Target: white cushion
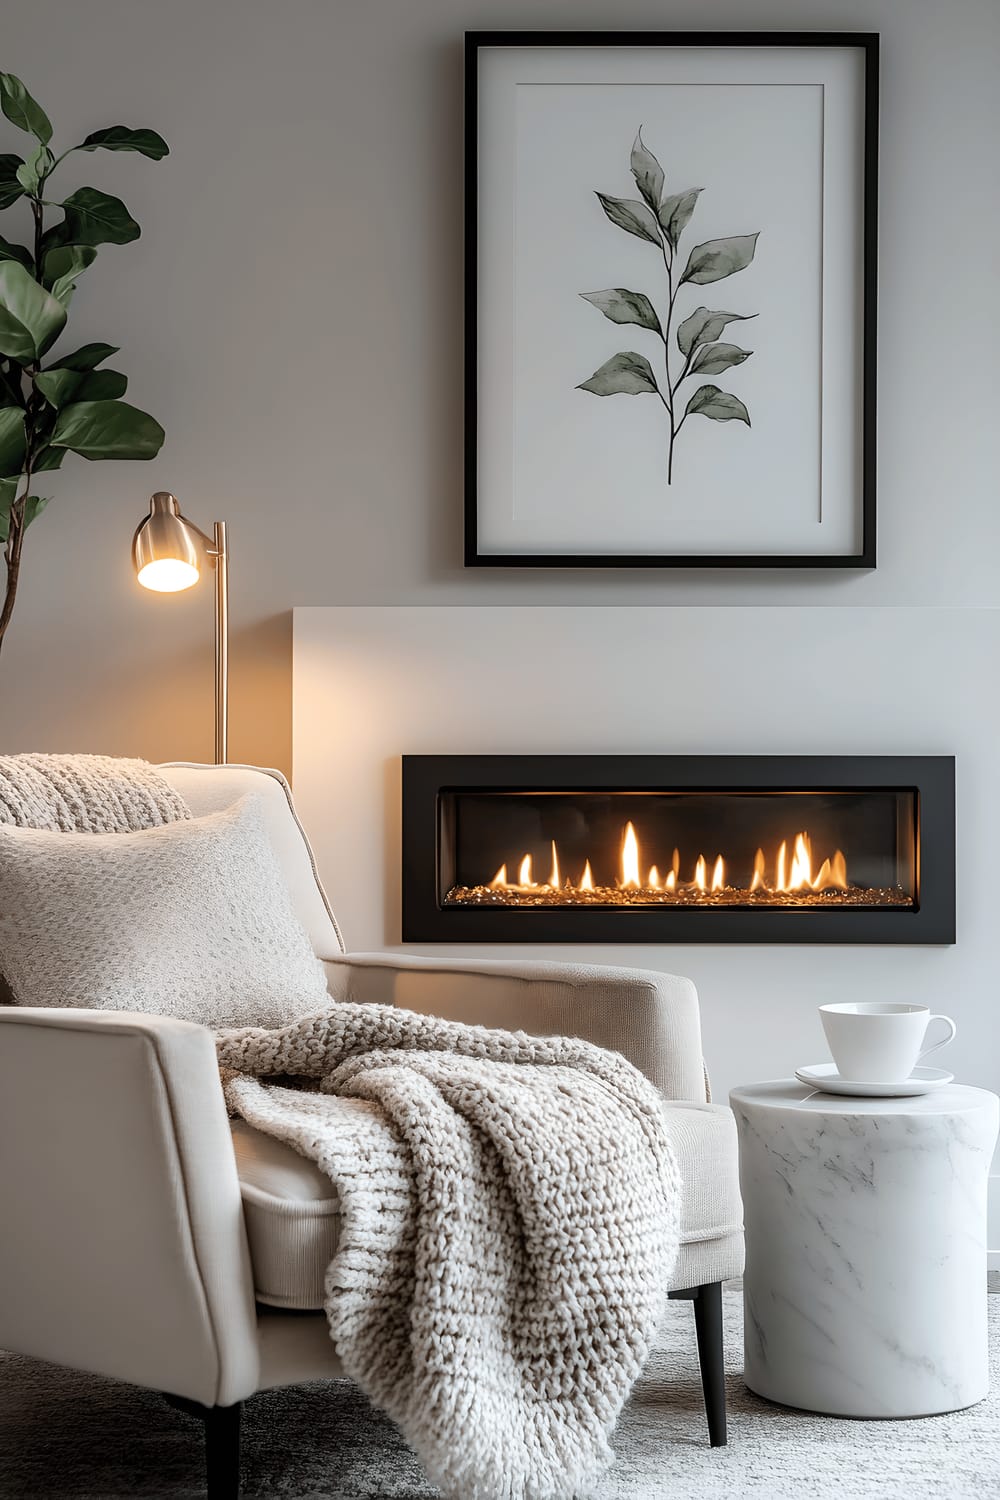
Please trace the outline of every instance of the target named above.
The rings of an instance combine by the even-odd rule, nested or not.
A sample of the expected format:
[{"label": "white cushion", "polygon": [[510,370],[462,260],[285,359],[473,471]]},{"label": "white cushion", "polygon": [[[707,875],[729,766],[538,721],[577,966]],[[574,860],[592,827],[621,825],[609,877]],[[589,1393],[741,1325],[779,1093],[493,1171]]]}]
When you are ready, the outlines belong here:
[{"label": "white cushion", "polygon": [[[317,1165],[288,1146],[238,1119],[230,1121],[244,1211],[256,1299],[266,1304],[289,1309],[317,1309],[323,1307],[324,1277],[339,1242],[341,1219],[335,1187]],[[664,1114],[682,1178],[682,1244],[669,1288],[682,1289],[739,1275],[743,1268],[742,1205],[739,1191],[734,1117],[727,1106],[671,1102],[664,1104]]]},{"label": "white cushion", "polygon": [[0,827],[0,964],[17,1004],[32,1006],[64,1006],[157,1013],[214,1026],[278,1026],[328,1004],[324,971],[297,916],[265,829],[260,800],[251,796],[220,813],[132,833],[80,834]]},{"label": "white cushion", "polygon": [[227,808],[249,793],[261,798],[266,829],[291,894],[296,913],[309,936],[315,953],[322,959],[330,959],[345,952],[343,940],[325,892],[320,882],[312,849],[295,811],[288,783],[279,771],[234,764],[218,765],[177,763],[160,765],[157,769],[184,799],[195,817]]}]

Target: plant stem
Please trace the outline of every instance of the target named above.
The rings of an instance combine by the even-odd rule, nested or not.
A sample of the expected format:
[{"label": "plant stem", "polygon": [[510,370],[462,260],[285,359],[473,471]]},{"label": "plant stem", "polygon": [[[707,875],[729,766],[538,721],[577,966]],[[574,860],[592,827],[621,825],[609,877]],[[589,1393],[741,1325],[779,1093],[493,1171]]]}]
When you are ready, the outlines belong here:
[{"label": "plant stem", "polygon": [[669,340],[676,296],[679,288],[674,289],[672,270],[673,256],[663,232],[658,226],[662,253],[668,279],[668,307],[664,330],[665,364],[666,379],[669,396],[664,403],[667,407],[670,419],[670,431],[668,449],[668,487],[672,482],[672,468],[675,437],[679,427],[675,427],[673,402],[676,386],[671,381]]},{"label": "plant stem", "polygon": [[[23,543],[26,528],[24,518],[26,503],[30,493],[36,442],[37,393],[33,389],[25,404],[25,424],[26,444],[23,491],[11,507],[7,540],[4,551],[6,571],[6,584],[3,603],[0,607],[0,651],[13,613],[20,574]],[[36,273],[40,277],[40,272],[44,226],[44,209],[38,198],[32,200],[32,211],[34,219],[34,254]],[[38,372],[37,359],[24,370],[32,380]]]}]

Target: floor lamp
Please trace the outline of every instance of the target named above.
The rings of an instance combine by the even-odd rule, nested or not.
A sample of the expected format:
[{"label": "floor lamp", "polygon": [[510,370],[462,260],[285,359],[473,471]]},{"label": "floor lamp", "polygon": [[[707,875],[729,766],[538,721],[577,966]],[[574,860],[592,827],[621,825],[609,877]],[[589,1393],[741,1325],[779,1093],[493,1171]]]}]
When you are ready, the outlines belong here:
[{"label": "floor lamp", "polygon": [[214,535],[210,537],[182,515],[176,497],[168,492],[157,492],[151,496],[149,515],[142,520],[133,537],[132,556],[139,584],[153,591],[169,593],[185,590],[197,582],[200,574],[199,559],[205,556],[215,572],[215,763],[226,763],[228,754],[228,547],[226,522],[214,521]]}]

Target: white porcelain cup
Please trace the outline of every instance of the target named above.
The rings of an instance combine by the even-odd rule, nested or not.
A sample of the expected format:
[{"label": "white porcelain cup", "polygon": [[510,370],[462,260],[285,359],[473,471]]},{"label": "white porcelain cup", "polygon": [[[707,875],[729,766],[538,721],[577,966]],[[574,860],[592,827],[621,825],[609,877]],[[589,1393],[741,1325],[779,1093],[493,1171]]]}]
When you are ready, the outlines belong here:
[{"label": "white porcelain cup", "polygon": [[[918,1062],[953,1039],[957,1030],[955,1022],[945,1015],[932,1015],[927,1007],[901,1003],[834,1003],[819,1007],[822,1024],[832,1057],[842,1078],[850,1081],[880,1083],[898,1082],[909,1078]],[[949,1028],[947,1036],[926,1048],[923,1044],[929,1025],[939,1020]]]}]

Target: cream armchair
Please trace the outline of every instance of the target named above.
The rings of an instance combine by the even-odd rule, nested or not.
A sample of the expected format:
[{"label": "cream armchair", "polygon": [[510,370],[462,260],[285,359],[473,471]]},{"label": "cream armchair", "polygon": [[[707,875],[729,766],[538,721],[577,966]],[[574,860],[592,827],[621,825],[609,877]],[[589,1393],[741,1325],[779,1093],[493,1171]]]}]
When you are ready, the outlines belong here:
[{"label": "cream armchair", "polygon": [[[323,1276],[340,1234],[338,1206],[329,1179],[290,1148],[226,1117],[209,1030],[162,1016],[67,1009],[0,1008],[0,1204],[0,1347],[159,1390],[204,1419],[210,1500],[226,1500],[239,1494],[240,1403],[263,1388],[343,1375],[321,1310]],[[623,1052],[659,1086],[684,1183],[682,1248],[668,1290],[692,1301],[712,1445],[726,1442],[720,1283],[742,1271],[742,1228],[734,1124],[729,1109],[707,1103],[696,992],[689,980],[653,972],[558,963],[449,961],[402,955],[347,955],[283,778],[251,767],[164,766],[196,816],[225,806],[251,790],[263,796],[270,835],[335,998],[391,1004],[461,1020],[544,1033],[571,1033]]]}]

